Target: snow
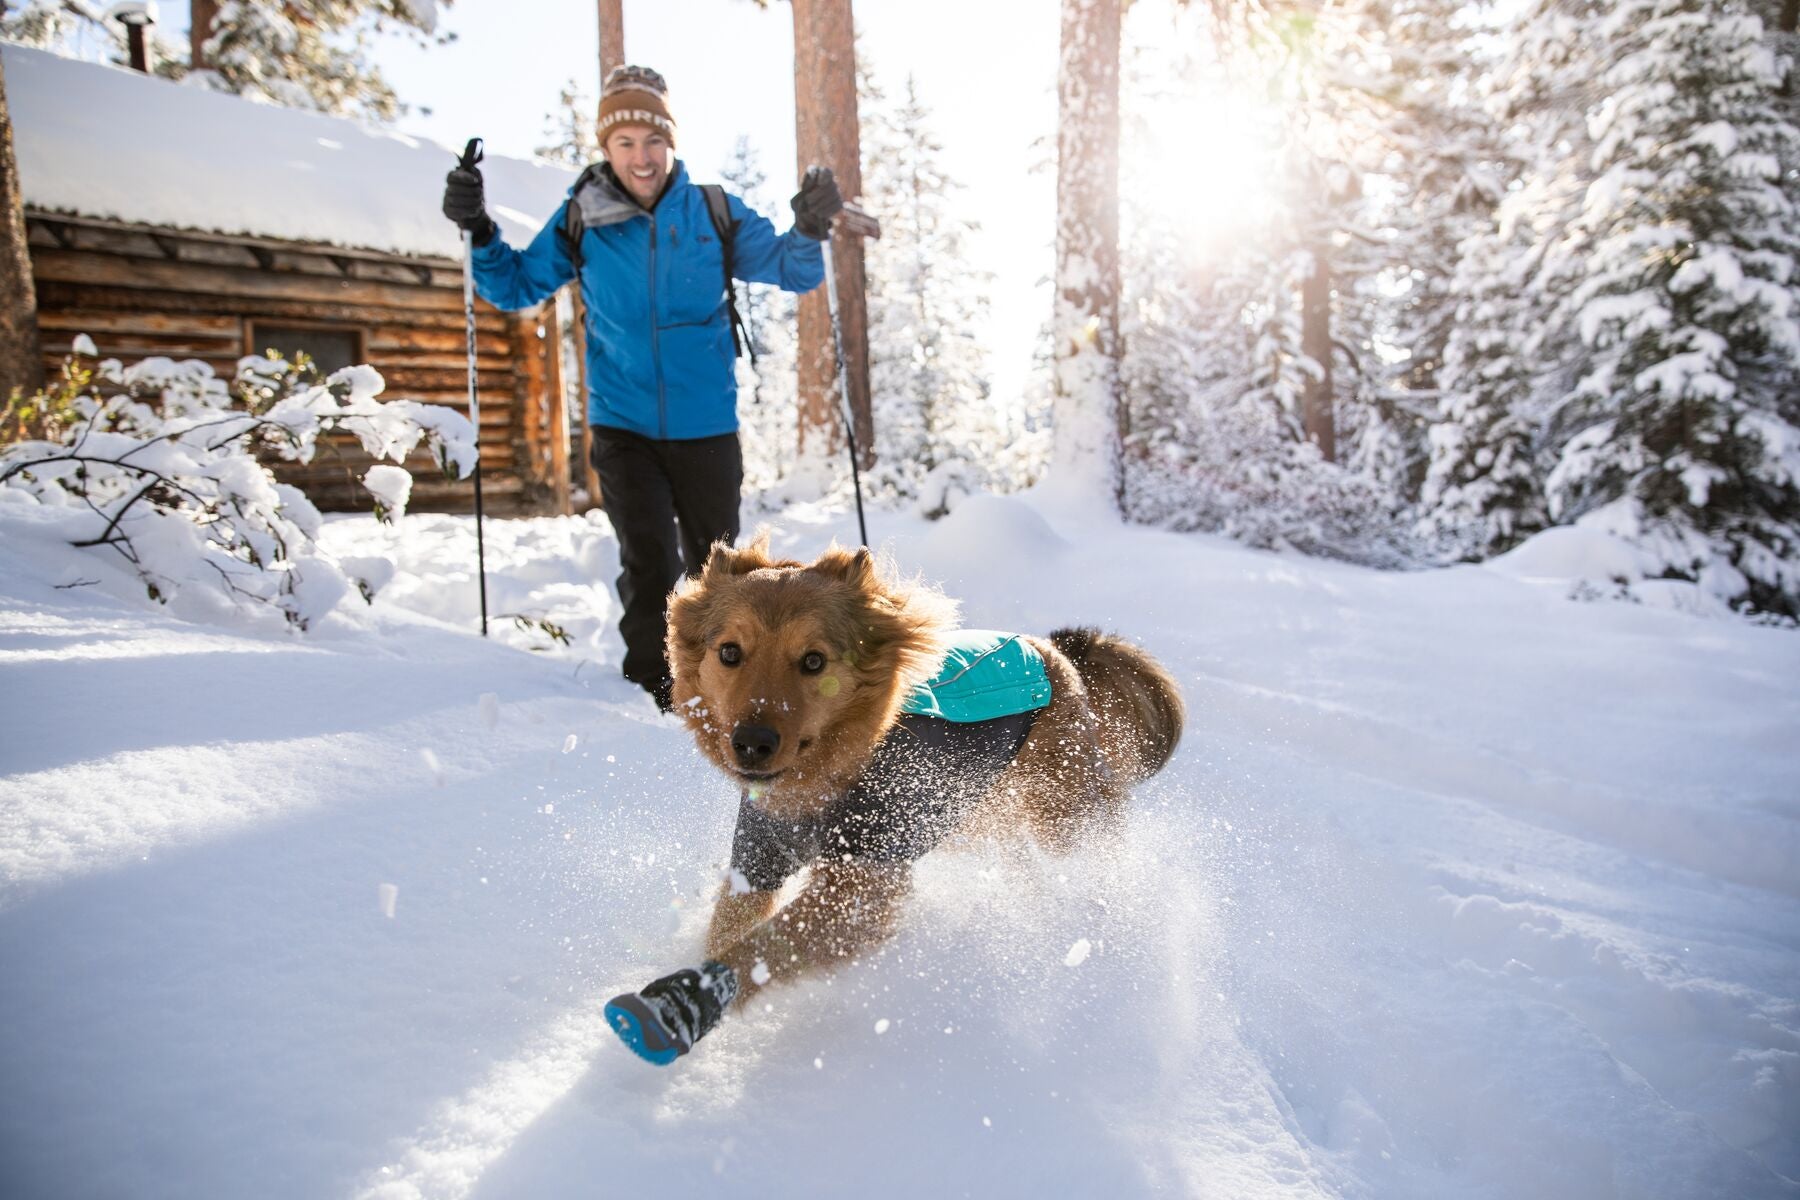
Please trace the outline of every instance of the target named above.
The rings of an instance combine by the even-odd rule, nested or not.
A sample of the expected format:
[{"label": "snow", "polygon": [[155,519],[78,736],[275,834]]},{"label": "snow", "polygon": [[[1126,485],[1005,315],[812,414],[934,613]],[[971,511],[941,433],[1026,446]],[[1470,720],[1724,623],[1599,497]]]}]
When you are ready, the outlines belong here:
[{"label": "snow", "polygon": [[[617,675],[616,545],[603,518],[488,523],[491,606],[564,621],[570,647],[501,621],[479,638],[470,522],[445,515],[327,520],[323,548],[396,566],[373,606],[351,600],[302,637],[250,622],[189,625],[150,603],[68,584],[88,560],[53,541],[0,534],[0,961],[0,1172],[14,1195],[485,1197],[730,1189],[745,1196],[1166,1195],[1253,1197],[1778,1197],[1800,1193],[1800,643],[1794,632],[1631,604],[1570,602],[1567,579],[1632,571],[1631,551],[1586,528],[1545,533],[1493,565],[1391,574],[1098,520],[1085,525],[1032,497],[975,496],[941,521],[871,514],[902,567],[943,583],[973,625],[1034,631],[1091,622],[1143,641],[1181,680],[1191,720],[1171,766],[1137,792],[1122,840],[1057,859],[982,845],[925,859],[893,942],[824,980],[775,985],[673,1068],[653,1069],[620,1048],[600,1018],[607,997],[699,959],[707,912],[723,874],[737,798],[682,731]],[[794,510],[774,518],[775,549],[806,556],[855,529],[842,511]]]},{"label": "snow", "polygon": [[[456,259],[462,256],[460,233],[440,212],[443,179],[463,150],[391,130],[365,127],[351,120],[265,104],[8,43],[2,52],[24,204],[29,208],[147,225]],[[577,173],[563,166],[495,156],[482,163],[490,210],[507,240],[523,246],[559,206]]]}]

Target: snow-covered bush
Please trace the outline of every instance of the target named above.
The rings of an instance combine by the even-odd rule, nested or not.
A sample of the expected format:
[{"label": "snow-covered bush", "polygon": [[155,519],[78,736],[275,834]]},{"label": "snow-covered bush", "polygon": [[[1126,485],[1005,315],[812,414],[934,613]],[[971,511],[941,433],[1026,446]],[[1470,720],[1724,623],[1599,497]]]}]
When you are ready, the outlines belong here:
[{"label": "snow-covered bush", "polygon": [[[464,478],[475,466],[474,428],[452,409],[408,401],[379,402],[382,377],[368,366],[351,366],[321,380],[310,363],[252,356],[241,360],[229,385],[205,362],[152,358],[128,367],[111,358],[86,369],[73,359],[63,378],[81,380],[76,394],[67,400],[73,419],[0,450],[0,502],[33,504],[72,547],[117,554],[154,600],[166,602],[188,588],[221,592],[233,601],[269,605],[302,630],[330,610],[354,587],[368,600],[382,581],[382,572],[335,562],[315,547],[322,517],[299,489],[276,480],[262,457],[310,462],[324,434],[353,434],[370,455],[398,463],[423,443],[449,477]],[[367,473],[378,516],[402,512],[412,482],[403,467],[378,465]]]},{"label": "snow-covered bush", "polygon": [[1198,397],[1182,423],[1148,430],[1127,440],[1126,471],[1129,514],[1133,519],[1174,529],[1219,532],[1255,547],[1286,548],[1388,568],[1404,567],[1418,562],[1418,554],[1392,510],[1389,498],[1365,475],[1325,460],[1314,443],[1288,438],[1270,417],[1247,405],[1210,405]]}]

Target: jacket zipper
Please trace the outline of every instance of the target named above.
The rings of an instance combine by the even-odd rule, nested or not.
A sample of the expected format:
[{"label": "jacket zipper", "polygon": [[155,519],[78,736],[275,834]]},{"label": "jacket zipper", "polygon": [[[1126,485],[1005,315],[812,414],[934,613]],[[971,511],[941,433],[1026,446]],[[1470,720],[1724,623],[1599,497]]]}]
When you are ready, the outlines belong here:
[{"label": "jacket zipper", "polygon": [[653,211],[649,216],[651,227],[649,262],[649,285],[652,355],[658,395],[658,438],[667,441],[666,400],[666,391],[660,352],[656,280],[657,244],[659,240],[659,231],[656,217]]}]

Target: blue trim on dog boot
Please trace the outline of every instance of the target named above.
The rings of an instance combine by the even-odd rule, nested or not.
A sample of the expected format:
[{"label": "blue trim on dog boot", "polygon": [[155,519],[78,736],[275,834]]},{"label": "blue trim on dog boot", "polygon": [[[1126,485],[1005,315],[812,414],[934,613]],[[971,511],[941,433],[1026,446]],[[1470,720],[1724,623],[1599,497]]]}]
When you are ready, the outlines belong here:
[{"label": "blue trim on dog boot", "polygon": [[642,1058],[658,1065],[669,1065],[716,1026],[740,989],[734,972],[722,963],[708,961],[698,970],[683,970],[650,983],[639,993],[622,995],[609,1002],[604,1011],[609,1024],[624,1043]]},{"label": "blue trim on dog boot", "polygon": [[636,993],[628,993],[615,998],[605,1006],[604,1013],[609,1025],[625,1045],[640,1057],[656,1065],[667,1066],[690,1048],[681,1043],[671,1031],[664,1027],[656,1009]]}]

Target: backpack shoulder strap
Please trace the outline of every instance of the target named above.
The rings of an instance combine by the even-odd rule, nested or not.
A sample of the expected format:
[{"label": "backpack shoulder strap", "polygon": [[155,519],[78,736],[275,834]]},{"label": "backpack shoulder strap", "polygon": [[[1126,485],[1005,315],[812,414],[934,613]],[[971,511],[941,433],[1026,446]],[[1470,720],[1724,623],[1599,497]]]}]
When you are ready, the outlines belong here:
[{"label": "backpack shoulder strap", "polygon": [[699,186],[705,198],[712,225],[721,240],[728,278],[731,265],[731,256],[738,224],[730,215],[728,196],[720,184],[704,184]]},{"label": "backpack shoulder strap", "polygon": [[738,224],[730,215],[729,201],[723,186],[716,184],[698,185],[706,201],[709,217],[721,244],[724,286],[735,353],[741,356],[747,349],[753,367],[756,361],[755,348],[739,310],[733,272],[734,260],[734,245]]},{"label": "backpack shoulder strap", "polygon": [[601,164],[591,164],[581,173],[571,191],[562,211],[562,220],[557,232],[558,239],[578,275],[582,266],[582,237],[584,230],[582,211],[577,198],[582,189],[587,186],[597,174]]}]

